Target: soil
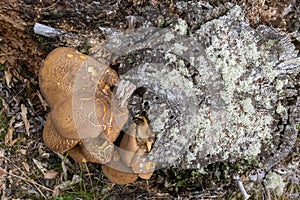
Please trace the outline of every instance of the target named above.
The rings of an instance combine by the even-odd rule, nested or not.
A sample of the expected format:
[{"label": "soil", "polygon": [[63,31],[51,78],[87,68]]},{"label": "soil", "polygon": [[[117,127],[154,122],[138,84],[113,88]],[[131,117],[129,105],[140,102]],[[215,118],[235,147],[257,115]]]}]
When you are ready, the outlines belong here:
[{"label": "soil", "polygon": [[[134,183],[121,186],[113,184],[102,174],[100,165],[94,164],[78,164],[65,155],[54,153],[46,147],[42,139],[42,132],[49,109],[40,92],[38,81],[38,73],[44,59],[49,52],[58,46],[67,46],[75,48],[83,53],[90,54],[91,44],[83,38],[93,38],[94,43],[100,43],[105,40],[105,34],[98,27],[117,29],[123,31],[132,28],[127,16],[138,16],[150,22],[157,27],[167,27],[171,19],[180,17],[186,20],[191,30],[205,21],[196,24],[191,20],[189,10],[183,11],[176,7],[177,0],[150,1],[138,0],[117,1],[111,0],[94,1],[90,0],[51,0],[47,1],[37,0],[12,0],[0,3],[0,129],[0,191],[1,199],[128,199],[199,199],[221,199],[228,198],[237,199],[242,198],[240,191],[232,175],[237,172],[246,176],[253,168],[257,167],[257,163],[247,163],[241,159],[238,163],[229,163],[219,162],[206,166],[203,171],[195,170],[165,169],[157,170],[149,181],[139,180]],[[296,47],[300,50],[300,44],[295,35],[299,34],[300,20],[300,0],[284,1],[247,1],[208,0],[202,1],[203,5],[217,7],[227,3],[238,4],[245,10],[248,19],[253,27],[263,24],[280,29],[290,35]],[[36,22],[60,29],[70,33],[71,37],[57,37],[51,38],[38,35],[33,32],[33,27]],[[299,159],[300,143],[298,138],[292,154],[281,163],[283,167]],[[251,188],[258,191],[255,198],[277,196],[260,183]],[[300,193],[299,184],[290,183],[284,198],[291,198]],[[142,25],[138,22],[133,26],[137,27]]]}]

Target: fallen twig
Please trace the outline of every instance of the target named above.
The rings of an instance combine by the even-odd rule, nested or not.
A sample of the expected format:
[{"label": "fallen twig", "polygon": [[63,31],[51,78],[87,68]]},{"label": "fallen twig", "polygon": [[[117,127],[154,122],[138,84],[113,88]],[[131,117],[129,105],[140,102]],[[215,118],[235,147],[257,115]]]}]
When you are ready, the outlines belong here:
[{"label": "fallen twig", "polygon": [[234,174],[233,179],[236,180],[240,190],[245,200],[249,199],[251,195],[247,194],[247,193],[239,176],[240,175],[235,175]]},{"label": "fallen twig", "polygon": [[54,37],[61,36],[59,35],[65,34],[65,31],[64,31],[60,29],[53,28],[49,26],[44,25],[39,23],[35,23],[34,28],[34,33],[40,35],[47,37]]}]

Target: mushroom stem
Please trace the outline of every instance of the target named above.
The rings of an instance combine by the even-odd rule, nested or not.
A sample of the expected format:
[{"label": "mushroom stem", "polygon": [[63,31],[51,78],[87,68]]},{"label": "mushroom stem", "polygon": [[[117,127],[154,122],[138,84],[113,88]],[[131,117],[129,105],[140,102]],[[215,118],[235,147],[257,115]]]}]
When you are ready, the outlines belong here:
[{"label": "mushroom stem", "polygon": [[249,199],[251,195],[247,194],[247,193],[239,176],[240,175],[235,175],[234,174],[233,179],[237,181],[238,186],[245,200]]}]

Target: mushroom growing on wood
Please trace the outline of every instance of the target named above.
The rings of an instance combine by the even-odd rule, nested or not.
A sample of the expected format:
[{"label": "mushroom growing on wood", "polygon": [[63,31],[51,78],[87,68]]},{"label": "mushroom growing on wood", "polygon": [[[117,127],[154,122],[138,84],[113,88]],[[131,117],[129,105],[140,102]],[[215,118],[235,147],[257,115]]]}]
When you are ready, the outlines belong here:
[{"label": "mushroom growing on wood", "polygon": [[[113,142],[117,139],[128,118],[127,100],[137,87],[128,81],[120,81],[116,72],[107,66],[102,65],[94,59],[88,56],[82,54],[73,49],[64,47],[53,50],[47,57],[40,71],[40,87],[43,94],[51,109],[51,113],[47,118],[46,124],[43,133],[43,138],[47,147],[57,152],[67,152],[76,162],[92,162],[102,164],[103,173],[113,182],[120,184],[124,184],[133,182],[139,177],[146,179],[150,178],[155,168],[155,163],[148,161],[145,153],[150,152],[155,138],[155,134],[151,131],[146,118],[142,116],[134,119],[134,123],[130,126],[129,133],[125,134],[121,142],[119,151],[115,150]],[[118,159],[111,159],[118,154]],[[113,92],[112,90],[113,86],[117,89]]]},{"label": "mushroom growing on wood", "polygon": [[[73,158],[76,160],[101,163],[106,163],[110,161],[113,150],[112,142],[117,138],[122,127],[126,123],[128,116],[126,115],[127,109],[121,108],[126,113],[121,119],[113,115],[111,108],[111,98],[112,94],[111,87],[115,86],[120,82],[117,73],[107,66],[102,65],[91,57],[82,54],[71,48],[62,47],[54,50],[47,56],[40,71],[39,78],[41,91],[52,110],[46,124],[43,135],[44,140],[47,146],[54,151],[65,152],[69,150],[72,157],[80,154],[80,159]],[[75,87],[78,75],[81,78],[82,70],[86,75],[84,84]],[[76,94],[91,95],[84,98],[80,98]],[[91,113],[97,111],[94,118],[90,119]],[[86,93],[87,90],[91,90],[93,94]],[[114,118],[118,118],[118,124],[116,124]],[[70,149],[76,146],[76,150],[70,150]],[[90,107],[94,105],[96,108]]]},{"label": "mushroom growing on wood", "polygon": [[130,127],[127,133],[124,135],[120,144],[119,152],[121,161],[123,162],[126,167],[130,167],[134,173],[138,174],[141,178],[145,179],[149,179],[152,175],[155,169],[155,163],[148,160],[145,154],[150,152],[155,139],[155,135],[150,128],[147,120],[143,115],[134,119],[135,124],[134,122]]}]

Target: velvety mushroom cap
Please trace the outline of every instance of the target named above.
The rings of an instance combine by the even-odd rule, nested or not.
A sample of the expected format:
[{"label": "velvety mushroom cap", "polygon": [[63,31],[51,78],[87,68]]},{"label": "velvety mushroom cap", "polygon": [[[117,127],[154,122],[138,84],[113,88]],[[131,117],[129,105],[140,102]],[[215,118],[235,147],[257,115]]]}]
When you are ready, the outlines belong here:
[{"label": "velvety mushroom cap", "polygon": [[[120,161],[111,161],[110,164],[114,167],[110,167],[106,165],[101,165],[103,173],[111,182],[119,184],[125,184],[132,183],[138,179],[138,174],[133,173],[131,169],[127,167],[119,160]],[[118,169],[124,169],[124,171],[116,170]]]},{"label": "velvety mushroom cap", "polygon": [[77,71],[82,64],[86,60],[86,56],[80,53],[74,49],[65,47],[55,48],[52,52],[50,52],[44,61],[43,65],[39,73],[39,85],[41,89],[42,93],[50,107],[52,107],[59,102],[72,94],[72,90],[75,76]]},{"label": "velvety mushroom cap", "polygon": [[76,139],[80,140],[82,138],[78,135],[77,130],[73,117],[72,104],[71,97],[70,99],[69,97],[64,100],[58,105],[54,107],[51,112],[51,119],[53,123],[53,125],[57,131],[62,137],[70,139]]},{"label": "velvety mushroom cap", "polygon": [[46,146],[50,149],[56,152],[63,152],[67,151],[77,145],[80,141],[81,140],[69,139],[65,138],[60,135],[55,129],[51,120],[50,116],[48,116],[46,120],[46,121],[43,133],[43,139],[45,143]]}]

